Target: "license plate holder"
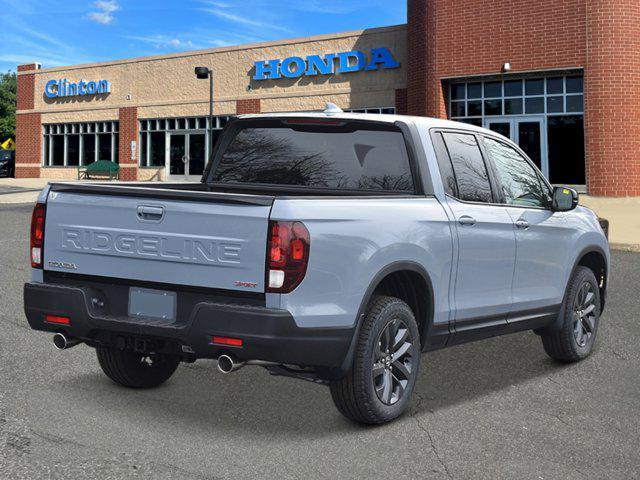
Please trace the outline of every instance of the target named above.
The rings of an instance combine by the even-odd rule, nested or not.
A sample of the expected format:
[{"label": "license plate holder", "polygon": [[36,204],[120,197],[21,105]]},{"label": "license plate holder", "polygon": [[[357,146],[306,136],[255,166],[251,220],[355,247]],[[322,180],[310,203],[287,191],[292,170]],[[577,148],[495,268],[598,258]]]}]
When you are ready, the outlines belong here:
[{"label": "license plate holder", "polygon": [[129,292],[129,296],[128,313],[130,317],[139,318],[148,318],[163,319],[168,321],[172,321],[176,319],[177,296],[176,292],[158,290],[136,287],[130,287]]}]

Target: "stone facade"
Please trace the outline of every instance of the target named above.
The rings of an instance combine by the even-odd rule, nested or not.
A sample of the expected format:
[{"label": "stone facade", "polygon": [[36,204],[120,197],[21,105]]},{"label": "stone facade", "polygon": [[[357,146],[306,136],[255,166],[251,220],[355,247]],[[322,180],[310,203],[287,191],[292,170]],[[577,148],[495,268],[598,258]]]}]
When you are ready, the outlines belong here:
[{"label": "stone facade", "polygon": [[[37,64],[23,65],[18,68],[18,121],[17,174],[23,176],[40,176],[54,178],[76,178],[76,168],[42,167],[42,124],[67,123],[119,120],[119,160],[122,179],[131,180],[165,179],[165,172],[158,168],[137,168],[137,160],[131,160],[131,142],[138,139],[138,121],[143,119],[204,116],[209,112],[208,81],[197,79],[194,74],[194,66],[207,66],[214,72],[214,115],[322,109],[328,100],[344,108],[395,107],[396,91],[406,88],[406,26],[402,25],[297,39],[174,54],[60,68],[41,69]],[[402,68],[369,72],[360,72],[288,79],[257,81],[251,80],[254,73],[253,62],[292,56],[301,57],[354,50],[368,51],[381,46],[388,47]],[[44,94],[47,81],[66,79],[73,82],[107,79],[112,87],[110,94],[51,99]]]}]

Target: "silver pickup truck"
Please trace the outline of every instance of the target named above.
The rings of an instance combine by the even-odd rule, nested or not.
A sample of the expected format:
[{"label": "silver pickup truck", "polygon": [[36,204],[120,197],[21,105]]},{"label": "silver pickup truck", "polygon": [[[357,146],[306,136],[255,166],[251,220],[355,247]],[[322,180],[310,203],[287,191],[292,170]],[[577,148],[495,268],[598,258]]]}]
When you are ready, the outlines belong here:
[{"label": "silver pickup truck", "polygon": [[53,332],[56,347],[63,349],[82,343],[94,348],[105,375],[124,387],[150,388],[167,381],[181,362],[216,358],[219,370],[228,374],[245,365],[260,365],[271,373],[327,384],[338,410],[348,418],[361,423],[386,423],[406,410],[418,375],[421,352],[518,331],[534,330],[548,355],[561,362],[580,361],[592,351],[607,291],[609,264],[608,243],[597,216],[578,204],[577,192],[567,187],[552,188],[528,157],[514,144],[496,133],[469,125],[427,118],[334,113],[311,113],[241,116],[230,123],[220,138],[200,183],[164,184],[52,184],[43,190],[33,212],[30,253],[33,277],[24,287],[25,312],[32,329]]}]

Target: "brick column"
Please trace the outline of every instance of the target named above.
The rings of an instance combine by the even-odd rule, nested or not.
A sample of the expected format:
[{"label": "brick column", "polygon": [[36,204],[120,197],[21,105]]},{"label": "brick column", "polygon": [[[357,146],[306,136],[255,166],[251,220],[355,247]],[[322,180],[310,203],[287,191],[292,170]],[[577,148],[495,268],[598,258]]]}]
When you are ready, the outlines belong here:
[{"label": "brick column", "polygon": [[428,9],[428,0],[408,0],[407,9],[407,49],[408,53],[407,70],[407,114],[413,115],[427,116],[428,102],[427,97],[428,93],[427,68],[429,57],[429,48],[427,35]]},{"label": "brick column", "polygon": [[[137,160],[139,148],[138,122],[137,107],[125,107],[119,109],[119,152],[120,180],[131,181],[137,180],[138,164]],[[134,159],[132,159],[131,141],[136,141],[137,149]]]},{"label": "brick column", "polygon": [[407,88],[403,89],[395,89],[395,104],[396,114],[401,115],[408,115],[407,102]]},{"label": "brick column", "polygon": [[16,178],[38,178],[40,174],[40,168],[42,161],[42,139],[41,114],[29,111],[34,109],[35,81],[35,73],[30,73],[38,68],[38,64],[18,65],[16,108],[18,112],[16,114],[16,167],[15,172]]},{"label": "brick column", "polygon": [[243,114],[260,113],[261,111],[261,103],[260,99],[242,99],[236,101],[236,113],[239,115]]},{"label": "brick column", "polygon": [[585,121],[587,185],[589,194],[600,196],[640,196],[640,109],[638,105],[640,94],[640,3],[636,0],[587,0],[587,59],[585,67]]}]

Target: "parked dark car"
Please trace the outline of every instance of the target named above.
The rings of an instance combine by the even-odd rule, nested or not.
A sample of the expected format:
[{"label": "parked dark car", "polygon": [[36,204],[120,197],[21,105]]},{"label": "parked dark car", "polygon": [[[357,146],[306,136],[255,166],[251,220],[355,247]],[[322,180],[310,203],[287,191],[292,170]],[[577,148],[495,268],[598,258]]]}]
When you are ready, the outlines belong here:
[{"label": "parked dark car", "polygon": [[15,150],[0,150],[0,177],[13,177],[15,173]]}]

